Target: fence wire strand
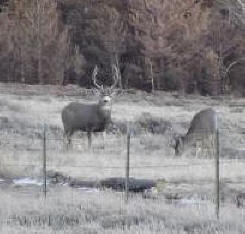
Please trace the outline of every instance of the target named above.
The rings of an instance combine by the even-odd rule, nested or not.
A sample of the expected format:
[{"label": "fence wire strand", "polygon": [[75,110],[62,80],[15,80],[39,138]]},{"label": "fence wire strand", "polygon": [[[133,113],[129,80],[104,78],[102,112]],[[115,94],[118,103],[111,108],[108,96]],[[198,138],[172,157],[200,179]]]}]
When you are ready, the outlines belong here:
[{"label": "fence wire strand", "polygon": [[[181,167],[203,166],[213,165],[214,163],[212,162],[208,162],[210,163],[201,163],[183,164],[178,164],[160,165],[154,165],[138,166],[130,165],[130,169],[143,169],[162,168]],[[105,166],[87,165],[69,165],[65,166],[63,165],[59,165],[49,164],[47,161],[47,167],[68,168],[87,168],[106,169],[125,169],[125,167],[123,166]],[[1,163],[0,166],[20,167],[32,166],[33,167],[42,167],[41,163],[39,164],[31,164],[27,163],[17,164],[5,163]],[[220,164],[230,164],[230,162],[220,162]],[[245,164],[245,160],[241,160],[244,161]]]},{"label": "fence wire strand", "polygon": [[[26,143],[21,147],[27,147],[23,149],[22,148],[18,149],[12,149],[15,151],[22,151],[26,149],[28,151],[38,151],[41,155],[43,150],[42,146],[43,138],[32,138],[25,141],[22,139],[12,138],[8,138],[7,135],[4,139],[0,139],[0,147],[4,147],[5,141],[17,143],[20,141]],[[211,162],[194,163],[188,164],[154,165],[146,165],[142,166],[134,165],[130,165],[130,169],[142,169],[167,168],[188,167],[213,165],[215,163]],[[108,169],[124,169],[124,166],[106,166],[88,165],[91,162],[82,162],[87,165],[55,165],[47,160],[47,167],[68,168],[85,168]],[[41,163],[42,159],[39,158],[40,164],[34,164],[26,162],[27,163],[10,163],[5,161],[3,162],[0,161],[0,166],[19,167],[25,167],[29,166],[36,167],[42,167]],[[46,142],[48,146],[53,144],[56,140],[57,142],[64,141],[64,138],[57,137],[52,137],[47,134]],[[72,141],[74,141],[73,145],[80,146],[85,146],[87,142],[79,143],[76,142],[81,142],[82,138],[72,138]],[[51,151],[56,151],[61,145],[56,145],[53,147],[46,147],[47,153]],[[120,141],[123,139],[120,137],[114,138],[107,138],[106,141]],[[25,144],[32,142],[35,146],[40,145],[40,147],[36,148],[30,148]],[[200,130],[200,132],[191,135],[197,138],[201,133],[205,134],[205,131]],[[226,159],[226,162],[220,162],[220,164],[228,164],[230,160]],[[239,158],[239,162],[244,162],[245,160]],[[133,143],[137,138],[132,137]],[[37,140],[40,144],[34,144]],[[212,136],[212,140],[216,137]],[[211,146],[214,147],[214,145]],[[100,150],[100,148],[97,149]]]}]

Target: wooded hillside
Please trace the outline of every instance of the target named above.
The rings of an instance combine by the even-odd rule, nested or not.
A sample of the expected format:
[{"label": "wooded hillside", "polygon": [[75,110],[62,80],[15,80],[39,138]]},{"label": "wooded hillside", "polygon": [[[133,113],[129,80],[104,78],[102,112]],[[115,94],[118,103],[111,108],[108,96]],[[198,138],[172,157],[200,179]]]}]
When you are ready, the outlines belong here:
[{"label": "wooded hillside", "polygon": [[9,82],[18,82],[32,84],[62,84],[74,83],[87,87],[91,87],[91,73],[96,64],[100,67],[99,80],[108,84],[111,82],[111,63],[115,64],[120,68],[123,88],[137,88],[151,91],[152,88],[162,90],[179,90],[189,93],[195,92],[204,95],[214,95],[233,92],[245,95],[245,0],[102,0],[1,0],[0,27],[0,81]]}]

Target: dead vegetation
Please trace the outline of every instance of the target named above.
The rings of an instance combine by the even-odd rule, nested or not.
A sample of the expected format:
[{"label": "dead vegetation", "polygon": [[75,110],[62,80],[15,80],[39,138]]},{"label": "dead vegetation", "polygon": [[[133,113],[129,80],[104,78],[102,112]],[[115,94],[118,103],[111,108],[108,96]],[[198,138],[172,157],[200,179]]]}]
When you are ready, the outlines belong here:
[{"label": "dead vegetation", "polygon": [[[70,91],[69,96],[55,94],[59,88],[55,86],[47,88],[47,95],[44,88],[30,87],[33,93],[22,95],[21,88],[13,91],[0,84],[0,89],[4,89],[7,94],[1,94],[1,108],[0,118],[2,130],[0,137],[1,160],[0,165],[1,176],[8,177],[30,176],[39,179],[42,173],[43,125],[47,124],[47,167],[49,171],[59,172],[66,178],[71,177],[91,181],[113,177],[124,177],[125,170],[126,141],[125,136],[127,120],[132,127],[130,176],[141,179],[156,179],[163,178],[168,182],[163,192],[173,198],[173,194],[184,195],[179,198],[193,201],[194,194],[199,194],[194,204],[179,203],[178,199],[172,203],[166,202],[161,197],[154,200],[142,199],[142,195],[133,195],[129,205],[125,205],[122,194],[109,191],[89,193],[73,188],[48,185],[48,198],[43,209],[42,191],[40,187],[32,186],[26,187],[1,184],[1,201],[0,208],[7,213],[0,213],[0,217],[3,224],[0,230],[5,233],[34,232],[64,232],[105,233],[138,233],[156,233],[160,230],[183,232],[193,232],[204,233],[215,230],[222,232],[242,232],[244,220],[240,210],[235,207],[235,198],[244,188],[244,132],[245,127],[244,116],[244,99],[199,97],[195,96],[180,96],[176,94],[158,93],[154,96],[139,91],[129,94],[123,94],[115,99],[112,111],[113,126],[108,131],[104,150],[102,146],[102,140],[100,135],[96,135],[93,150],[88,151],[86,137],[80,133],[74,136],[73,150],[66,152],[63,148],[63,131],[60,113],[63,107],[71,101],[78,101],[84,97],[76,94],[85,91],[74,88],[75,96]],[[191,118],[200,110],[211,106],[218,111],[220,117],[221,135],[221,180],[225,201],[222,205],[222,217],[220,222],[216,222],[214,216],[212,198],[214,171],[213,159],[202,157],[196,158],[189,155],[184,155],[179,158],[174,157],[174,151],[171,147],[171,140],[174,134],[186,133]],[[93,96],[86,96],[87,100],[92,100]],[[205,197],[203,206],[201,198]],[[239,111],[235,110],[239,106]]]},{"label": "dead vegetation", "polygon": [[226,205],[222,206],[222,214],[219,221],[216,221],[213,210],[213,204],[209,201],[204,201],[193,202],[189,204],[171,202],[167,204],[164,200],[153,200],[143,199],[137,195],[131,196],[129,204],[125,204],[121,193],[115,193],[111,191],[106,191],[98,193],[91,193],[66,187],[57,187],[49,189],[49,195],[45,201],[39,194],[39,192],[32,189],[32,194],[28,193],[28,189],[18,188],[9,188],[1,189],[0,197],[2,201],[0,205],[1,210],[0,217],[1,222],[0,231],[3,233],[70,233],[133,233],[158,233],[163,231],[166,233],[204,233],[217,231],[223,233],[231,232],[234,233],[240,233],[244,231],[244,217],[241,209],[236,209],[232,206]]}]

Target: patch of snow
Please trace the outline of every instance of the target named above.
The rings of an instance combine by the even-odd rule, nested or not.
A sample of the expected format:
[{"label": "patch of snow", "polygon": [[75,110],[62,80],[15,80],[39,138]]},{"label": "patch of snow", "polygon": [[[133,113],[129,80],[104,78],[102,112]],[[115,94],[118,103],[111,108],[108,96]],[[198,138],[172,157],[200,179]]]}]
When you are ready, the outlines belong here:
[{"label": "patch of snow", "polygon": [[14,184],[21,185],[36,185],[40,186],[43,185],[43,182],[39,181],[39,180],[27,177],[28,178],[24,178],[14,179],[13,182]]},{"label": "patch of snow", "polygon": [[180,206],[184,206],[197,205],[195,206],[203,205],[207,205],[207,201],[205,201],[194,199],[180,199],[176,204],[176,205],[182,207]]},{"label": "patch of snow", "polygon": [[100,191],[96,188],[95,188],[82,187],[78,188],[76,188],[83,191],[84,192],[95,193],[93,192],[98,192]]}]

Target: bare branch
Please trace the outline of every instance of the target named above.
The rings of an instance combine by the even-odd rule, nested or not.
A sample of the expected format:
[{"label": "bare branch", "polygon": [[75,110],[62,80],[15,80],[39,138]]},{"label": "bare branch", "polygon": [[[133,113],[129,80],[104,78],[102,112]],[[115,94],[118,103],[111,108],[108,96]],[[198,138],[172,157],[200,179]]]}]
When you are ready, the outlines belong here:
[{"label": "bare branch", "polygon": [[101,87],[97,82],[96,75],[97,77],[98,69],[97,65],[96,65],[93,71],[92,77],[93,83],[98,89],[103,89],[101,84]]},{"label": "bare branch", "polygon": [[119,78],[119,70],[117,66],[113,64],[112,67],[112,69],[113,75],[112,75],[114,82],[111,87],[111,90],[113,90],[116,86],[118,82]]},{"label": "bare branch", "polygon": [[234,65],[238,63],[238,61],[236,61],[232,62],[226,69],[225,74],[226,75]]}]

